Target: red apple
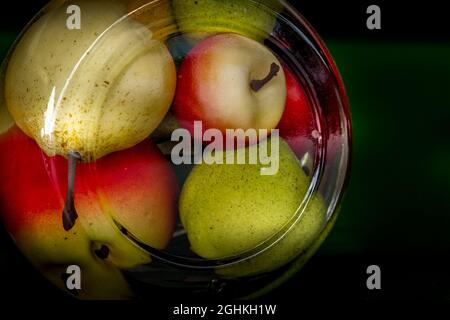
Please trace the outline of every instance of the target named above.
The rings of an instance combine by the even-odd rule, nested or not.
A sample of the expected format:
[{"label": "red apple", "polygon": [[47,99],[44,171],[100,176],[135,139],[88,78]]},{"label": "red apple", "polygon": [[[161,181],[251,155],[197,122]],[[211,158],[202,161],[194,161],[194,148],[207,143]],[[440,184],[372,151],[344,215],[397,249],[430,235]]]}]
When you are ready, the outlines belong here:
[{"label": "red apple", "polygon": [[6,227],[24,254],[50,279],[59,286],[65,288],[65,282],[62,277],[69,265],[75,264],[81,267],[81,290],[75,292],[84,298],[125,298],[130,296],[131,292],[119,269],[133,267],[150,261],[150,256],[133,242],[133,238],[159,249],[164,248],[171,238],[176,216],[176,187],[175,176],[169,164],[154,144],[149,139],[129,149],[110,154],[92,163],[78,164],[75,182],[75,204],[78,216],[72,229],[67,232],[63,227],[61,212],[64,206],[67,183],[67,160],[59,156],[49,157],[44,154],[35,142],[15,126],[0,136],[0,148],[2,152],[0,159],[0,212]]},{"label": "red apple", "polygon": [[314,152],[315,140],[313,136],[316,128],[316,124],[311,104],[306,92],[302,85],[294,73],[286,66],[284,66],[284,72],[286,80],[287,94],[285,109],[281,119],[278,125],[280,136],[284,138],[291,148],[300,159],[306,152],[310,151]]},{"label": "red apple", "polygon": [[177,87],[174,102],[174,113],[181,126],[186,128],[193,134],[193,121],[202,121],[203,130],[214,128],[224,133],[226,129],[274,129],[280,120],[283,112],[286,98],[286,86],[283,70],[279,61],[270,50],[258,42],[236,34],[226,33],[211,36],[203,40],[192,49],[185,58],[179,69]]}]

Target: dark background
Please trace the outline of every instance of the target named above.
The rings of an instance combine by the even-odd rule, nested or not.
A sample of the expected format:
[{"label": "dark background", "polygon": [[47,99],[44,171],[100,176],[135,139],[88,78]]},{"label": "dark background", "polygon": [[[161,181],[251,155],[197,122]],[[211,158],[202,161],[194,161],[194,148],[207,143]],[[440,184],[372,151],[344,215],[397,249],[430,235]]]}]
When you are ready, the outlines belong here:
[{"label": "dark background", "polygon": [[[308,1],[294,1],[297,7],[322,36],[335,59],[345,83],[350,102],[353,121],[353,162],[350,182],[336,226],[319,251],[299,273],[287,283],[263,299],[267,301],[282,301],[290,298],[327,301],[339,299],[360,300],[405,299],[427,299],[450,300],[450,125],[450,27],[446,22],[450,14],[436,1],[428,1],[419,5],[408,2],[389,3],[381,1],[341,1],[330,4]],[[23,258],[2,228],[0,234],[0,270],[3,290],[12,301],[39,299],[51,301],[69,301],[68,297],[50,285]],[[26,23],[47,1],[35,0],[29,4],[22,2],[10,3],[8,9],[0,12],[0,56],[4,57],[12,42]],[[366,287],[366,267],[372,264],[380,265],[382,274],[382,290],[369,291]],[[368,30],[365,26],[367,16],[366,9],[369,4],[379,4],[382,14],[382,30]]]}]

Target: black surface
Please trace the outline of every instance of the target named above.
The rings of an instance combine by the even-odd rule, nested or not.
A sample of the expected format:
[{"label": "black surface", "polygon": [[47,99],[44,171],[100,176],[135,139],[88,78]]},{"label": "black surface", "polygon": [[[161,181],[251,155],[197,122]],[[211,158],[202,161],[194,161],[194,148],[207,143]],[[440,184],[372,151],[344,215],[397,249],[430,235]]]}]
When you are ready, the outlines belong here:
[{"label": "black surface", "polygon": [[[403,0],[395,1],[371,1],[367,0],[337,1],[315,1],[293,0],[289,2],[299,10],[323,37],[353,38],[372,38],[397,40],[428,41],[450,41],[450,29],[448,23],[450,14],[446,7],[445,2],[434,0],[418,3]],[[9,1],[4,4],[1,11],[0,30],[7,30],[15,32],[23,28],[26,24],[48,1],[44,0],[34,0],[32,1]],[[381,8],[382,24],[381,30],[367,30],[366,25],[367,16],[366,10],[369,5],[377,5]]]}]

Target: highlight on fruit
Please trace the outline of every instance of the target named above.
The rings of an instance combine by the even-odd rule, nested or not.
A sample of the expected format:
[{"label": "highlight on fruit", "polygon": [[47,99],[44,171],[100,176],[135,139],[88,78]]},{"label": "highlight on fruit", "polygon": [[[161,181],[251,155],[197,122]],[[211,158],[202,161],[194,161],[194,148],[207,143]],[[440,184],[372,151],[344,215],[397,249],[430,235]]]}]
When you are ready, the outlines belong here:
[{"label": "highlight on fruit", "polygon": [[[52,0],[28,25],[14,44],[0,72],[0,150],[0,202],[0,219],[21,252],[51,283],[77,299],[131,299],[159,295],[186,294],[201,297],[215,296],[237,298],[264,293],[287,279],[313,255],[331,229],[347,179],[351,130],[343,85],[328,52],[313,30],[285,1],[273,0]],[[67,286],[67,269],[75,265],[81,276],[76,286]],[[68,27],[69,6],[76,7],[80,17],[76,27]]]}]

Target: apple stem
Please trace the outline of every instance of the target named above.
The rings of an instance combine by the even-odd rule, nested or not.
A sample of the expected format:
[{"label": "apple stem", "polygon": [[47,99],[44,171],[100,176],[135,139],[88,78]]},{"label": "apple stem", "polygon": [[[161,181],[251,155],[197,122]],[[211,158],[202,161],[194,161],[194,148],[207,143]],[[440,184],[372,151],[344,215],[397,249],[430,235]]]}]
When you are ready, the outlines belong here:
[{"label": "apple stem", "polygon": [[256,92],[257,92],[266,84],[275,77],[276,77],[278,73],[280,70],[280,66],[275,63],[272,63],[268,74],[264,79],[258,80],[252,80],[250,84],[252,90]]},{"label": "apple stem", "polygon": [[80,154],[75,151],[68,153],[68,182],[65,206],[63,210],[62,217],[64,230],[68,231],[74,227],[75,222],[78,217],[75,207],[74,202],[74,190],[75,178],[77,163],[81,158]]}]

